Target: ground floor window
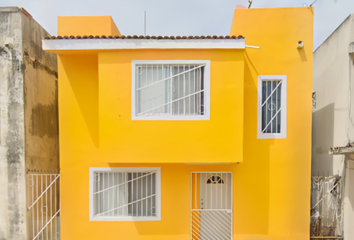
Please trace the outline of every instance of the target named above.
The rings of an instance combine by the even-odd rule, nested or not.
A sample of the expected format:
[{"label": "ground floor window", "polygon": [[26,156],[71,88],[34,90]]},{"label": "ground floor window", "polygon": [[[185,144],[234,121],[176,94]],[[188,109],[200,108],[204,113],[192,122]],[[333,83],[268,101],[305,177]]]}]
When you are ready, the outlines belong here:
[{"label": "ground floor window", "polygon": [[161,197],[160,180],[160,168],[90,168],[90,221],[147,221],[160,220],[160,201]]}]

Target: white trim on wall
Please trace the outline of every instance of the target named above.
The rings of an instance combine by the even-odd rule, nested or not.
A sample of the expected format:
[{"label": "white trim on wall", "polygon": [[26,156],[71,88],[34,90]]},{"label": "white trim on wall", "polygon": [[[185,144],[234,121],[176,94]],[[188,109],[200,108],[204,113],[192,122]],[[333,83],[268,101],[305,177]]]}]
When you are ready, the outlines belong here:
[{"label": "white trim on wall", "polygon": [[[132,92],[131,99],[131,108],[132,120],[210,120],[210,60],[133,60],[131,65],[132,69],[132,80],[131,78],[132,85],[131,94]],[[189,116],[185,115],[172,115],[160,116],[162,115],[156,116],[136,116],[135,113],[136,100],[135,92],[136,94],[135,83],[136,83],[135,78],[135,68],[136,64],[167,64],[165,65],[174,64],[205,64],[204,69],[204,111],[204,115]]]},{"label": "white trim on wall", "polygon": [[49,39],[43,39],[42,44],[43,50],[92,50],[115,49],[245,49],[245,39]]},{"label": "white trim on wall", "polygon": [[[258,77],[258,104],[257,109],[258,113],[257,118],[257,138],[260,139],[267,139],[286,138],[287,134],[287,76],[285,75],[261,75],[259,76]],[[280,133],[263,133],[262,130],[262,82],[265,81],[280,81],[278,80],[282,81],[281,88],[281,120]]]},{"label": "white trim on wall", "polygon": [[[161,167],[128,167],[112,168],[108,167],[106,168],[90,168],[89,171],[89,211],[90,221],[160,221],[161,219]],[[108,216],[101,217],[97,217],[93,216],[94,212],[93,199],[93,191],[94,193],[93,184],[94,172],[101,172],[99,171],[110,172],[130,172],[128,173],[137,172],[149,172],[156,171],[156,205],[155,209],[156,213],[156,216],[137,217],[131,216],[118,216],[106,217]]]}]

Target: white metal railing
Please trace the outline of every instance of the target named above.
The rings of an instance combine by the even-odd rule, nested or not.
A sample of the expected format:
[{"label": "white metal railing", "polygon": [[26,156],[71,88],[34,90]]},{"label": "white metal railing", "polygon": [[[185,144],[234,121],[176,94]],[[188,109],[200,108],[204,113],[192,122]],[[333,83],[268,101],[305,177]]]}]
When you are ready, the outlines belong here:
[{"label": "white metal railing", "polygon": [[[158,106],[150,109],[146,111],[142,112],[136,115],[139,115],[137,116],[143,115],[147,113],[155,110],[165,106],[169,105],[173,103],[175,103],[181,100],[184,100],[188,98],[193,96],[197,96],[199,94],[204,92],[204,90],[200,90],[202,91],[198,91],[193,93],[180,98],[178,98],[174,100]],[[198,108],[197,111],[199,111]]]},{"label": "white metal railing", "polygon": [[93,183],[94,188],[93,197],[93,212],[95,217],[100,217],[104,216],[117,217],[131,216],[138,217],[147,217],[156,216],[155,206],[156,204],[156,171],[148,172],[106,172],[102,171],[100,172],[95,172]]},{"label": "white metal railing", "polygon": [[59,229],[59,220],[58,220],[60,211],[59,202],[59,182],[60,174],[27,174],[27,197],[28,207],[27,218],[29,222],[28,227],[28,233],[32,240],[38,239],[39,240],[58,240],[60,237],[58,229]]},{"label": "white metal railing", "polygon": [[311,190],[311,224],[310,233],[311,239],[321,238],[334,239],[341,239],[343,235],[343,219],[344,214],[342,201],[344,188],[343,183],[343,178],[336,176],[319,176],[310,178],[312,183]]},{"label": "white metal railing", "polygon": [[[188,70],[185,70],[182,72],[178,73],[166,78],[161,79],[163,80],[154,81],[153,83],[149,84],[147,84],[144,86],[136,89],[136,91],[140,91],[141,90],[159,83],[164,82],[168,80],[172,80],[174,78],[179,76],[183,76],[185,74],[196,70],[197,69],[201,68],[205,66],[205,64],[200,65],[195,67],[193,64],[193,67]],[[138,75],[139,74],[141,74],[142,70],[142,66],[137,66]],[[162,67],[162,71],[161,75],[163,76],[163,65],[161,65]],[[185,69],[186,65],[183,65],[184,70]],[[152,73],[152,76],[154,76],[154,73]],[[190,66],[189,64],[188,66]],[[156,76],[156,73],[155,74]]]},{"label": "white metal railing", "polygon": [[198,239],[202,240],[207,239],[213,239],[232,240],[232,213],[231,209],[229,210],[210,210],[196,209],[192,211],[192,239]]},{"label": "white metal railing", "polygon": [[151,115],[204,115],[204,77],[203,73],[205,64],[201,64],[197,65],[193,64],[168,65],[160,64],[153,65],[145,64],[136,65],[135,104],[136,116]]},{"label": "white metal railing", "polygon": [[[270,120],[267,125],[266,125],[262,131],[264,133],[271,124],[273,125],[274,121],[275,118],[277,121],[276,117],[277,119],[279,112],[280,114],[281,108],[280,108]],[[271,133],[277,132],[278,133],[281,131],[279,130],[280,131],[276,130],[274,131],[272,127],[271,128]]]},{"label": "white metal railing", "polygon": [[[275,92],[281,84],[283,82],[279,81],[279,83],[277,83],[276,87],[273,89],[271,93],[270,93],[262,104],[262,107],[266,104],[268,100],[272,97],[273,93],[275,93]],[[268,83],[270,82],[269,80]]]},{"label": "white metal railing", "polygon": [[262,133],[280,133],[281,115],[281,91],[282,81],[263,81],[262,84],[262,106],[261,104],[262,110]]},{"label": "white metal railing", "polygon": [[222,172],[198,172],[196,173],[192,173],[191,182],[191,239],[194,240],[232,240],[232,213],[232,173]]}]

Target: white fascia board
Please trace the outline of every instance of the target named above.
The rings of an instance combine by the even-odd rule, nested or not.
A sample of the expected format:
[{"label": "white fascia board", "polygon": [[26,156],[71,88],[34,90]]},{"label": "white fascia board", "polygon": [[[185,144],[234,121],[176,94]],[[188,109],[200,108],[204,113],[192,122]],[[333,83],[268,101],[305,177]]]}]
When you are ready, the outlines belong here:
[{"label": "white fascia board", "polygon": [[42,42],[43,50],[93,50],[126,49],[245,49],[245,39],[172,39],[124,39],[54,39],[52,40],[48,39],[44,39]]}]

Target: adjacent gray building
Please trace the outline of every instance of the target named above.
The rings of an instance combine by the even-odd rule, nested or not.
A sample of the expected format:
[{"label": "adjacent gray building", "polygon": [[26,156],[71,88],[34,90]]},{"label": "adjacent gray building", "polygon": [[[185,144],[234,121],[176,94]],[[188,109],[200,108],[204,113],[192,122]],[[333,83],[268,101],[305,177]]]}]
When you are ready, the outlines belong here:
[{"label": "adjacent gray building", "polygon": [[[48,34],[32,17],[26,10],[15,7],[1,7],[0,12],[0,240],[18,240],[33,239],[35,228],[31,221],[40,215],[33,216],[27,209],[33,202],[34,197],[27,197],[32,191],[34,185],[33,174],[31,179],[27,175],[36,173],[37,178],[50,173],[58,173],[59,163],[58,144],[57,87],[57,64],[56,55],[42,51],[41,40]],[[49,205],[42,200],[42,207],[38,210],[45,212]],[[40,188],[46,187],[45,181],[41,181]],[[40,194],[39,190],[33,194]],[[35,227],[39,229],[40,225]]]},{"label": "adjacent gray building", "polygon": [[[333,222],[343,222],[343,227],[344,239],[349,240],[354,239],[354,230],[353,226],[354,220],[354,150],[353,146],[354,138],[354,15],[350,15],[345,20],[318,48],[314,54],[314,88],[316,99],[316,105],[313,114],[313,147],[312,176],[334,176],[342,181],[343,190],[338,193],[329,190],[326,202],[330,209],[332,199],[338,199],[343,202],[342,210],[331,209],[339,215],[332,216]],[[330,196],[334,197],[334,194],[341,194],[336,198],[328,198]]]}]

